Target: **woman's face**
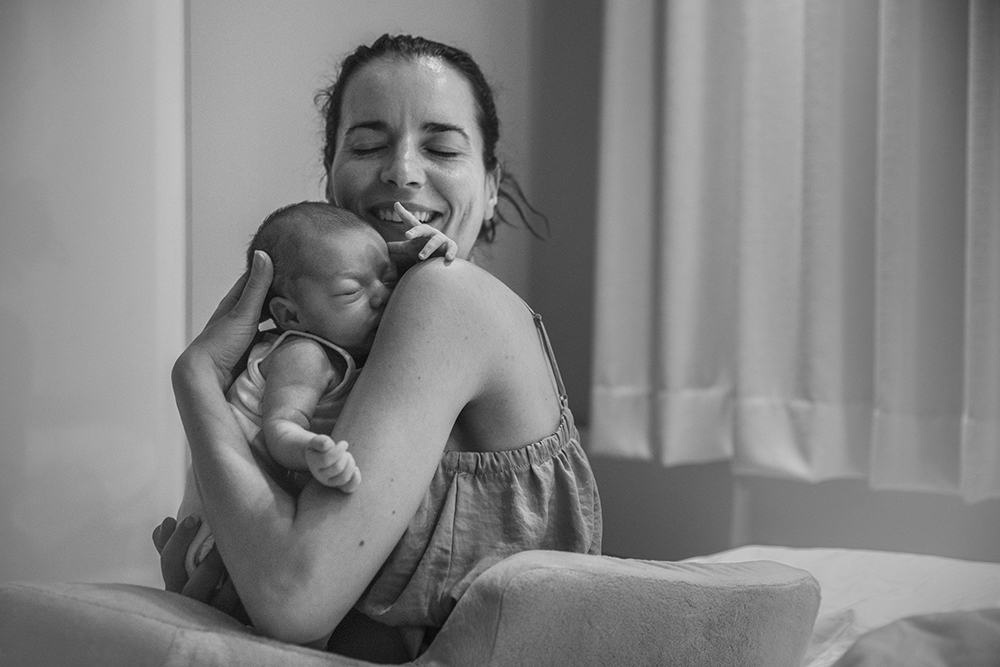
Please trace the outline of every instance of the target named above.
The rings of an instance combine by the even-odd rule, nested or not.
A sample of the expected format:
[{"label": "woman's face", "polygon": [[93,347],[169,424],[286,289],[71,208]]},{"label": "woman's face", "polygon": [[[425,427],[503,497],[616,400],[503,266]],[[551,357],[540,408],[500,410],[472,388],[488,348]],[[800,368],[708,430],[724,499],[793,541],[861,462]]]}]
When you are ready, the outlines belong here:
[{"label": "woman's face", "polygon": [[497,200],[499,169],[487,173],[483,161],[483,141],[476,119],[476,110],[471,86],[462,75],[439,59],[426,57],[417,59],[385,58],[368,63],[355,72],[345,89],[336,141],[336,151],[328,176],[328,198],[334,203],[352,211],[370,223],[388,241],[404,240],[405,227],[393,210],[393,203],[399,201],[420,220],[438,228],[458,244],[458,257],[468,258],[484,221],[492,217]]}]

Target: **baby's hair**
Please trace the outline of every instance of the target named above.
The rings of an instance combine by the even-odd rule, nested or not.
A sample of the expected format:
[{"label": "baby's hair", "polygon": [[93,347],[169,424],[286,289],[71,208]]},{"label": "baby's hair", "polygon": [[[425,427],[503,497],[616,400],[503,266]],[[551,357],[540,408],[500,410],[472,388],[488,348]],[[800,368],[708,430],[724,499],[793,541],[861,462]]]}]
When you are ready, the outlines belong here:
[{"label": "baby's hair", "polygon": [[303,275],[303,254],[310,251],[310,240],[317,235],[353,230],[375,231],[367,223],[351,212],[327,202],[315,201],[305,201],[281,207],[268,215],[258,228],[247,249],[246,260],[248,269],[252,264],[255,251],[260,250],[265,252],[271,257],[273,268],[273,279],[262,309],[260,320],[264,321],[271,318],[269,306],[274,296],[288,296],[292,283]]}]

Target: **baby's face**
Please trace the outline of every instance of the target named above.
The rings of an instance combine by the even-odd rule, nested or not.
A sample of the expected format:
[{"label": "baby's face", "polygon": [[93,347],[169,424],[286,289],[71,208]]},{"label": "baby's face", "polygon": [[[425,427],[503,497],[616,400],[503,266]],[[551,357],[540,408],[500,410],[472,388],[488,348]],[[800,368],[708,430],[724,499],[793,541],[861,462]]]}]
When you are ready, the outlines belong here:
[{"label": "baby's face", "polygon": [[319,336],[342,347],[356,357],[368,353],[386,304],[397,279],[396,269],[390,259],[385,241],[373,229],[357,230],[351,229],[333,236],[320,236],[315,239],[315,246],[307,261],[305,274],[296,280],[292,289],[292,297],[298,308],[300,322],[304,330]]}]

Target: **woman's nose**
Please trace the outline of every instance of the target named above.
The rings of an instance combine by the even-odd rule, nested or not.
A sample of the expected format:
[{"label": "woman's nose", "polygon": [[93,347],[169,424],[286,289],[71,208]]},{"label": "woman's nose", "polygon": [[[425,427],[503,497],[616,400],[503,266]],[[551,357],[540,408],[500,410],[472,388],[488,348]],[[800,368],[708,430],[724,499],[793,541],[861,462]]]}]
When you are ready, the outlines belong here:
[{"label": "woman's nose", "polygon": [[413,147],[401,143],[390,153],[388,162],[384,165],[381,177],[383,182],[392,184],[398,187],[416,186],[422,183],[423,177],[419,154]]}]

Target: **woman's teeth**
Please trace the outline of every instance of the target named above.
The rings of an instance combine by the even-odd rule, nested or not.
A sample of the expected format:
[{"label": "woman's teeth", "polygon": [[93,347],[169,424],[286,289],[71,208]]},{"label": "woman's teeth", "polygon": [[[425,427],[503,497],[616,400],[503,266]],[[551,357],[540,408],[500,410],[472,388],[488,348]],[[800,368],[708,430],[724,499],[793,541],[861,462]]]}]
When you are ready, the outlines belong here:
[{"label": "woman's teeth", "polygon": [[[402,219],[396,211],[391,209],[381,209],[376,212],[379,219],[383,221],[402,222]],[[433,213],[422,211],[410,212],[419,222],[426,223],[433,217]]]}]

